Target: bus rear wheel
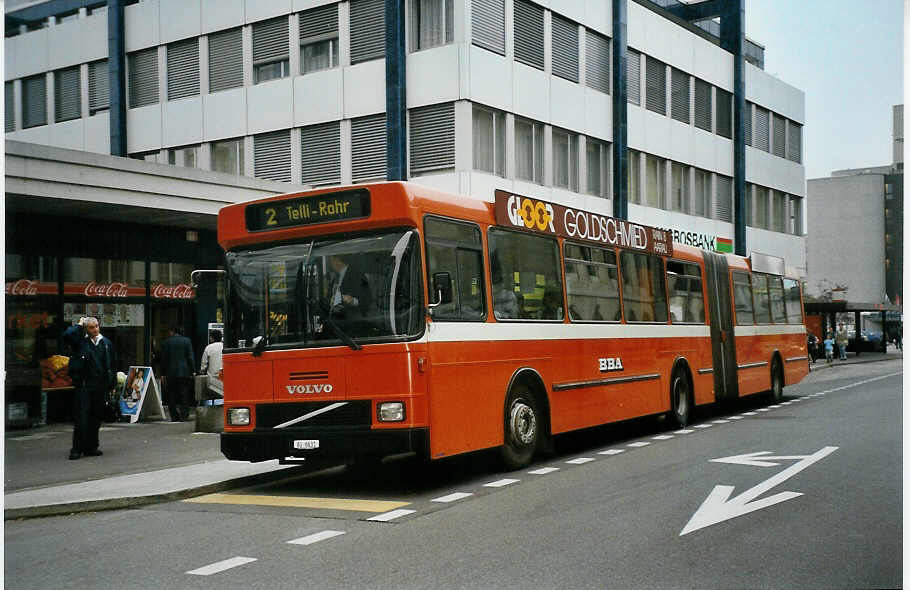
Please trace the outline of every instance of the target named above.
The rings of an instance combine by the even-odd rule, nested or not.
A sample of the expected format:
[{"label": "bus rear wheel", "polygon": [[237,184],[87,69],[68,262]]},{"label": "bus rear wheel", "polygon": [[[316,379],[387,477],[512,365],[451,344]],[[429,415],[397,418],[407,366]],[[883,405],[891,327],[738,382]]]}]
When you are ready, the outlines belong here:
[{"label": "bus rear wheel", "polygon": [[531,391],[525,385],[517,385],[512,388],[505,405],[504,426],[504,443],[500,450],[500,459],[506,468],[512,470],[522,468],[530,463],[537,449],[540,439],[540,432],[541,422],[537,403]]},{"label": "bus rear wheel", "polygon": [[782,402],[783,392],[783,373],[779,359],[775,357],[771,365],[771,387],[768,393],[768,398],[769,402],[774,404]]},{"label": "bus rear wheel", "polygon": [[675,427],[682,428],[688,425],[691,418],[692,405],[691,402],[691,389],[688,377],[683,369],[678,368],[673,371],[671,382],[671,405],[670,418],[671,422]]}]

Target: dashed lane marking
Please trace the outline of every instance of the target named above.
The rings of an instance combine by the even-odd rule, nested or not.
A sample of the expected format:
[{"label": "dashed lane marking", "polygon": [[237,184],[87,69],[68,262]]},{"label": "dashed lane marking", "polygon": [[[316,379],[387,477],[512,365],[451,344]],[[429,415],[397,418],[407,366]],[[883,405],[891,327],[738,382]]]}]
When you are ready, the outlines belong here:
[{"label": "dashed lane marking", "polygon": [[380,513],[407,506],[410,502],[309,497],[279,496],[215,493],[187,499],[183,502],[210,504],[250,505],[301,508],[353,511]]},{"label": "dashed lane marking", "polygon": [[718,419],[720,420],[716,420],[712,421],[712,424],[725,424],[729,422],[729,420],[723,419]]},{"label": "dashed lane marking", "polygon": [[594,461],[595,458],[585,457],[578,458],[566,461],[567,464],[579,465]]},{"label": "dashed lane marking", "polygon": [[640,441],[636,442],[630,443],[626,446],[634,448],[638,448],[650,445],[652,443],[644,441],[643,441]]},{"label": "dashed lane marking", "polygon": [[664,434],[666,435],[660,435],[652,437],[652,440],[663,441],[668,440],[674,438],[672,435],[668,435]]},{"label": "dashed lane marking", "polygon": [[598,454],[603,455],[617,455],[621,453],[625,452],[625,449],[610,449],[598,452]]},{"label": "dashed lane marking", "polygon": [[341,535],[345,534],[345,531],[326,530],[286,542],[289,544],[304,545],[309,545]]},{"label": "dashed lane marking", "polygon": [[695,427],[693,428],[702,429],[706,429],[712,427],[712,425],[710,424],[698,424],[693,426]]},{"label": "dashed lane marking", "polygon": [[689,434],[695,432],[694,430],[690,429],[681,429],[674,432],[676,434]]},{"label": "dashed lane marking", "polygon": [[398,518],[412,514],[416,512],[415,510],[403,509],[398,509],[389,512],[372,517],[367,519],[368,521],[387,522],[394,520]]},{"label": "dashed lane marking", "polygon": [[560,469],[556,467],[545,467],[537,469],[527,472],[530,474],[539,475],[544,475],[558,471]]},{"label": "dashed lane marking", "polygon": [[445,503],[449,503],[453,502],[469,497],[473,495],[473,493],[459,492],[454,493],[431,500],[432,502]]},{"label": "dashed lane marking", "polygon": [[208,565],[186,572],[186,574],[192,575],[207,576],[222,572],[258,560],[255,558],[238,556]]},{"label": "dashed lane marking", "polygon": [[505,478],[500,480],[484,484],[483,483],[484,487],[499,488],[519,482],[521,480]]}]

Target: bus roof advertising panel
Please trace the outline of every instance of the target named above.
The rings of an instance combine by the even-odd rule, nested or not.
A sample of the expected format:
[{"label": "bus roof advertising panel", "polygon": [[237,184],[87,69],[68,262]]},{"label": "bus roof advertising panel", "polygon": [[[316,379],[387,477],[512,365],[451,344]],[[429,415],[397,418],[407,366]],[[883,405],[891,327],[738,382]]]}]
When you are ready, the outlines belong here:
[{"label": "bus roof advertising panel", "polygon": [[667,231],[591,212],[576,209],[553,203],[500,190],[495,191],[495,218],[497,224],[548,235],[553,235],[597,244],[624,248],[667,256],[673,255],[672,233]]}]

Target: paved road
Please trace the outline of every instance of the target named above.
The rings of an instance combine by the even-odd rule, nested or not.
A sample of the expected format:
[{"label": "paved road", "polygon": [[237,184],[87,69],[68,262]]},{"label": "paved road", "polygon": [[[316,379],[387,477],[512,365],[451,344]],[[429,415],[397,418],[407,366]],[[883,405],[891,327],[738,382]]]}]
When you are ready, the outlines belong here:
[{"label": "paved road", "polygon": [[795,588],[897,587],[901,585],[901,363],[886,362],[813,372],[802,384],[787,388],[783,405],[768,408],[755,400],[700,412],[694,425],[683,432],[667,431],[652,419],[558,439],[557,454],[521,471],[502,473],[486,454],[457,458],[424,466],[407,459],[389,462],[376,471],[331,468],[275,484],[141,509],[5,523],[5,585],[9,588],[356,588],[511,588],[515,587],[616,588]]}]

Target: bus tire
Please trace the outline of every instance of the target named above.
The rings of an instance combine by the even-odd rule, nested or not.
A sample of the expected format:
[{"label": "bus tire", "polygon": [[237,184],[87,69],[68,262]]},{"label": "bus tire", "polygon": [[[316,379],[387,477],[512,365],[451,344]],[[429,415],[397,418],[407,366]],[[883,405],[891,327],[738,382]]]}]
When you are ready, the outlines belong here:
[{"label": "bus tire", "polygon": [[692,405],[692,388],[686,370],[681,366],[677,366],[672,373],[670,392],[671,409],[669,413],[669,418],[671,423],[674,427],[683,428],[687,426],[691,419]]},{"label": "bus tire", "polygon": [[771,387],[768,392],[768,401],[773,404],[780,403],[783,397],[784,378],[780,360],[776,355],[771,362]]},{"label": "bus tire", "polygon": [[541,437],[541,430],[542,422],[536,399],[530,389],[524,384],[518,383],[513,386],[507,398],[504,417],[504,443],[500,449],[500,458],[505,467],[509,470],[521,469],[530,463],[538,447]]}]

